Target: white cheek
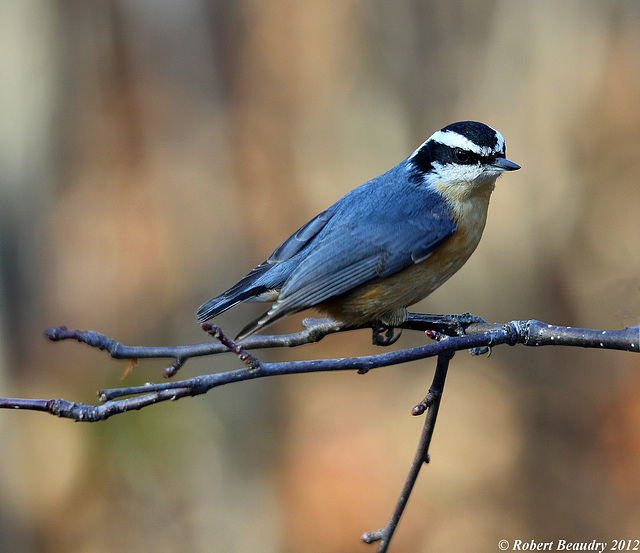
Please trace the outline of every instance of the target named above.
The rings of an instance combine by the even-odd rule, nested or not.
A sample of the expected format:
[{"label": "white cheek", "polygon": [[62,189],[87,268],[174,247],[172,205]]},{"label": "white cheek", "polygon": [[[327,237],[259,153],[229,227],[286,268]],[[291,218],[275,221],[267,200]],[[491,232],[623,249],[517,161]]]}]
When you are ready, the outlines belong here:
[{"label": "white cheek", "polygon": [[437,162],[433,162],[434,169],[443,181],[454,183],[465,182],[470,182],[475,180],[482,175],[483,170],[479,164],[471,165],[449,164],[443,165]]}]

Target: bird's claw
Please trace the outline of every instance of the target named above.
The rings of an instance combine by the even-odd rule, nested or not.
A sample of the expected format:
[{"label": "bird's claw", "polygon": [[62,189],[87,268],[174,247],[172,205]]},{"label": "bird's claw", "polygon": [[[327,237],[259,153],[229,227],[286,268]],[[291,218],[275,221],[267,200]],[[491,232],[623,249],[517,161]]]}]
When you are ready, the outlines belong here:
[{"label": "bird's claw", "polygon": [[378,346],[389,346],[395,343],[400,337],[402,333],[402,329],[394,328],[381,324],[372,326],[372,344]]}]

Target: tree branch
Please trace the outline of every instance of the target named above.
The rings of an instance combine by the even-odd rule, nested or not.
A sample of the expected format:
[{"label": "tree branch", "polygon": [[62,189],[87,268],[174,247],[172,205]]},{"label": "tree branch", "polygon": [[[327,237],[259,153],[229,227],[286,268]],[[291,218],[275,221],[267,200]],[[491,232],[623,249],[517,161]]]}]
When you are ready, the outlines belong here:
[{"label": "tree branch", "polygon": [[[69,330],[65,327],[47,329],[46,336],[53,341],[73,339],[109,353],[112,357],[120,359],[173,358],[174,362],[164,373],[170,377],[191,357],[210,355],[232,350],[247,364],[246,368],[220,373],[198,376],[187,380],[98,391],[100,400],[106,403],[96,406],[59,400],[0,398],[0,408],[24,409],[42,411],[61,417],[90,422],[105,420],[113,415],[139,409],[159,402],[203,394],[214,388],[235,382],[270,376],[341,370],[354,370],[363,374],[373,369],[431,357],[466,349],[522,344],[528,346],[561,345],[640,352],[640,332],[638,327],[614,331],[560,327],[533,320],[511,322],[503,325],[487,323],[471,315],[441,316],[411,314],[403,327],[414,329],[437,328],[453,335],[434,343],[392,352],[360,357],[272,363],[261,363],[254,357],[247,354],[245,350],[272,347],[290,347],[315,342],[332,333],[354,329],[341,327],[333,321],[306,319],[305,330],[298,333],[272,336],[253,336],[236,345],[216,327],[205,323],[203,327],[224,342],[168,347],[126,346],[99,333],[91,331]],[[462,330],[473,334],[459,335]]]},{"label": "tree branch", "polygon": [[410,314],[400,328],[423,331],[438,341],[417,347],[375,355],[349,358],[313,360],[272,363],[262,363],[246,350],[274,347],[292,347],[315,342],[332,333],[356,330],[326,319],[305,319],[303,332],[273,336],[252,336],[238,344],[228,338],[219,327],[206,323],[201,326],[218,342],[172,347],[151,347],[127,346],[98,332],[77,330],[71,331],[65,327],[51,328],[44,333],[52,341],[75,340],[107,352],[115,359],[170,358],[174,361],[164,372],[166,378],[172,376],[192,357],[217,354],[232,351],[245,366],[241,369],[199,376],[181,381],[145,384],[138,386],[99,390],[101,405],[90,405],[58,399],[47,400],[35,399],[0,398],[0,408],[42,411],[60,417],[89,422],[105,420],[114,415],[140,409],[160,402],[203,394],[222,385],[270,376],[353,369],[362,375],[373,369],[436,356],[438,360],[433,382],[428,394],[412,411],[413,415],[427,414],[416,454],[393,514],[385,527],[379,531],[365,533],[362,538],[366,543],[379,542],[378,553],[385,553],[406,505],[423,463],[428,462],[428,450],[435,424],[450,359],[456,351],[467,349],[476,354],[501,344],[534,346],[559,345],[640,352],[640,327],[635,327],[617,331],[573,328],[551,325],[534,320],[512,322],[505,324],[491,324],[471,315],[432,315]]}]

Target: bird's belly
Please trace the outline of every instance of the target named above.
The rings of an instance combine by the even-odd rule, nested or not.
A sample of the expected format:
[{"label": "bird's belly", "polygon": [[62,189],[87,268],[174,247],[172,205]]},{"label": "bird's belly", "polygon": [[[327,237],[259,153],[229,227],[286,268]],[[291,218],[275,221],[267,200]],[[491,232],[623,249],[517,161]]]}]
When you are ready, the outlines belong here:
[{"label": "bird's belly", "polygon": [[316,309],[333,318],[349,324],[363,324],[374,322],[393,320],[399,312],[404,313],[403,309],[423,299],[435,290],[460,269],[474,251],[482,233],[470,233],[460,228],[449,240],[425,260],[388,277],[369,282],[359,286],[348,292],[319,304]]}]

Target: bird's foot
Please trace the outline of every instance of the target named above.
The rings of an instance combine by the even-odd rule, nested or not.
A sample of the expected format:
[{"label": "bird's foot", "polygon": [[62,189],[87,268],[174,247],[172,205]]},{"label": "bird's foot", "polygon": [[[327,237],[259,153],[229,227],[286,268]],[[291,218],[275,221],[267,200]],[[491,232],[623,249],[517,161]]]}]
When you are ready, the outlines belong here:
[{"label": "bird's foot", "polygon": [[375,324],[372,328],[372,344],[378,346],[389,346],[395,343],[400,337],[402,333],[402,329],[392,327],[382,324]]}]

